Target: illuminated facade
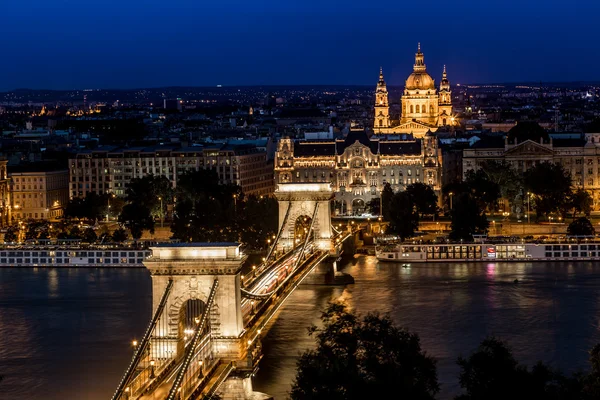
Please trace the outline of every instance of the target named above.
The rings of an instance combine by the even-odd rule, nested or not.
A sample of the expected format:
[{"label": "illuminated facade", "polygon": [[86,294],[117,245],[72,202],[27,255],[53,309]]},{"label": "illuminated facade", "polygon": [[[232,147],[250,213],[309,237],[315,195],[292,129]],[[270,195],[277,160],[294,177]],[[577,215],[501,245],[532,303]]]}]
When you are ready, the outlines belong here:
[{"label": "illuminated facade", "polygon": [[28,169],[15,167],[10,173],[12,198],[12,218],[16,220],[33,219],[54,219],[62,217],[64,208],[68,202],[69,198],[69,170],[41,171],[32,171]]},{"label": "illuminated facade", "polygon": [[12,215],[11,210],[11,201],[9,179],[7,172],[7,160],[0,160],[0,226],[6,226],[10,224]]},{"label": "illuminated facade", "polygon": [[483,139],[470,148],[463,150],[463,173],[465,178],[468,171],[481,169],[487,161],[505,162],[521,174],[537,164],[544,162],[560,164],[570,173],[573,187],[586,189],[593,198],[593,211],[600,211],[600,134],[586,134],[579,138],[562,138],[547,136],[525,140],[511,137],[510,133],[506,138]]},{"label": "illuminated facade", "polygon": [[443,71],[439,94],[432,78],[427,72],[423,54],[419,44],[412,72],[406,80],[403,94],[401,100],[401,116],[399,121],[391,121],[389,115],[388,94],[382,71],[380,73],[375,95],[374,132],[378,134],[410,133],[417,137],[423,137],[426,132],[437,129],[437,127],[455,124],[452,114],[451,91],[445,65]]},{"label": "illuminated facade", "polygon": [[419,139],[405,140],[386,140],[378,138],[369,138],[365,131],[351,131],[345,140],[318,141],[294,140],[285,137],[279,141],[275,159],[275,183],[329,183],[333,189],[337,214],[361,214],[365,212],[369,201],[379,199],[385,183],[390,183],[394,191],[404,190],[410,183],[421,182],[431,185],[438,195],[441,188],[441,151],[438,146],[437,138],[430,132]]},{"label": "illuminated facade", "polygon": [[237,184],[245,194],[259,196],[272,194],[274,190],[273,177],[273,166],[267,159],[267,152],[250,145],[231,145],[227,144],[219,147],[209,148],[196,147],[174,148],[160,146],[144,148],[121,148],[105,150],[99,149],[78,153],[74,158],[69,160],[70,168],[70,198],[84,197],[89,193],[113,193],[119,196],[125,195],[125,190],[130,181],[135,178],[140,178],[150,175],[167,177],[175,187],[179,176],[188,171],[196,171],[200,169],[215,169],[221,184]]}]

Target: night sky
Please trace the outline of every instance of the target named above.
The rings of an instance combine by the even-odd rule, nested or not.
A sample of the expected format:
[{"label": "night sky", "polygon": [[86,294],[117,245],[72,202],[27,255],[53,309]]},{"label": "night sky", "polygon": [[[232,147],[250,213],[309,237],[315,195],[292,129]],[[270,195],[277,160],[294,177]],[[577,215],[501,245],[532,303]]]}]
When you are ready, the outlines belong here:
[{"label": "night sky", "polygon": [[380,64],[390,84],[401,84],[411,71],[417,44],[421,42],[429,73],[439,82],[442,66],[446,63],[451,83],[600,80],[600,32],[599,28],[600,0],[430,0],[426,1],[288,0],[167,0],[100,0],[0,0],[0,33],[2,48],[0,67],[0,91],[17,88],[54,89],[127,88],[184,85],[188,86],[284,84],[376,84]]}]

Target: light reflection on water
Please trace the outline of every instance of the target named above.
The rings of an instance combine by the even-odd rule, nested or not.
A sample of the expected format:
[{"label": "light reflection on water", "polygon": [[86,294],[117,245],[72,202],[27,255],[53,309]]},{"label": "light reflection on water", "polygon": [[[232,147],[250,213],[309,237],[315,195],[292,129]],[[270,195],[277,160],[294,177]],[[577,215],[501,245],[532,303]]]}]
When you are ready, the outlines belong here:
[{"label": "light reflection on water", "polygon": [[[541,359],[557,367],[574,371],[579,368],[587,368],[587,351],[600,340],[599,320],[600,300],[600,267],[589,263],[500,263],[412,264],[409,269],[393,263],[378,263],[374,257],[361,257],[350,262],[343,271],[354,275],[356,283],[345,288],[327,287],[303,287],[290,296],[280,315],[263,341],[265,355],[254,383],[254,389],[271,394],[278,399],[286,398],[295,373],[295,361],[300,352],[314,344],[303,328],[318,320],[319,312],[329,299],[343,299],[352,307],[363,313],[374,311],[389,313],[395,322],[419,334],[425,350],[438,359],[438,373],[442,388],[441,399],[448,399],[458,392],[456,358],[460,355],[468,355],[487,335],[495,335],[508,341],[519,360],[530,365]],[[314,292],[319,300],[314,303]]]},{"label": "light reflection on water", "polygon": [[[342,299],[362,313],[377,311],[390,314],[397,323],[420,334],[423,348],[438,359],[438,371],[443,390],[440,399],[447,399],[457,392],[456,356],[471,352],[485,336],[494,334],[509,341],[519,359],[530,365],[540,359],[571,371],[586,366],[587,352],[600,338],[600,267],[589,263],[514,263],[412,264],[409,269],[390,263],[380,264],[372,257],[360,257],[349,262],[342,269],[355,277],[357,283],[345,287],[323,286],[301,286],[288,299],[263,341],[265,354],[254,382],[255,389],[284,400],[294,377],[296,360],[300,353],[313,345],[313,339],[307,336],[306,327],[318,323],[320,312],[330,299]],[[35,399],[60,400],[80,397],[91,400],[105,400],[111,396],[131,356],[131,340],[142,335],[150,317],[151,301],[151,285],[148,272],[143,269],[38,269],[0,269],[0,375],[6,376],[0,385],[0,399]]]}]

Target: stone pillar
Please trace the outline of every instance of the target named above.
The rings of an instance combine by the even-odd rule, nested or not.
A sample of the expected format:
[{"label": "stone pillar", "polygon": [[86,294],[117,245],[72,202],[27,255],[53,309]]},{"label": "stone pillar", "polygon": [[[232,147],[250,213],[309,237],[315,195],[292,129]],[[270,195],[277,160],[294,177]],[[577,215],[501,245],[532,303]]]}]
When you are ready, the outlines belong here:
[{"label": "stone pillar", "polygon": [[[236,243],[182,243],[180,244],[168,244],[151,248],[152,256],[143,262],[151,273],[153,289],[153,311],[157,309],[170,278],[174,280],[173,286],[162,315],[153,336],[166,339],[162,341],[161,352],[169,351],[177,353],[177,343],[181,341],[179,323],[181,307],[189,300],[196,299],[206,303],[215,278],[219,281],[213,306],[210,310],[211,329],[215,345],[214,350],[223,359],[238,359],[243,351],[238,338],[244,328],[241,307],[240,276],[241,267],[246,258],[240,251],[240,245]],[[165,342],[172,343],[167,346]]]}]

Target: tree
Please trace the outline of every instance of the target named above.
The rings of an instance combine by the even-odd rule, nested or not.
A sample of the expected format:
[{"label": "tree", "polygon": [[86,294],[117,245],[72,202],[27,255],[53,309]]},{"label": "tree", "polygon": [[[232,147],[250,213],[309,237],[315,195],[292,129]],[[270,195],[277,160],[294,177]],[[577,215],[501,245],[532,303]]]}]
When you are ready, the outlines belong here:
[{"label": "tree", "polygon": [[467,193],[463,193],[454,198],[453,207],[450,213],[451,217],[451,230],[449,237],[453,240],[462,240],[471,241],[474,234],[483,234],[487,233],[489,225],[485,212],[481,209],[481,205],[475,200],[471,194]]},{"label": "tree", "polygon": [[217,173],[213,170],[200,170],[187,172],[179,177],[176,195],[177,199],[174,216],[171,226],[173,237],[185,242],[192,241],[206,242],[225,241],[239,241],[240,230],[238,225],[242,218],[243,203],[244,199],[239,187],[232,185],[220,185]]},{"label": "tree", "polygon": [[12,225],[7,228],[6,234],[5,232],[4,237],[4,242],[6,243],[10,243],[17,242],[18,240],[19,229],[18,225]]},{"label": "tree", "polygon": [[249,196],[237,204],[237,208],[241,210],[238,214],[240,219],[237,221],[241,241],[252,249],[261,249],[268,245],[267,239],[272,240],[272,236],[277,233],[278,225],[278,211],[279,207],[276,199],[269,197],[263,197]]},{"label": "tree", "polygon": [[487,209],[493,212],[496,208],[501,195],[500,188],[498,184],[492,181],[484,169],[478,169],[477,171],[469,170],[466,175],[465,183],[473,197],[478,202],[480,209]]},{"label": "tree", "polygon": [[390,184],[391,183],[386,182],[382,191],[381,196],[381,206],[384,210],[380,210],[384,221],[390,221],[390,216],[391,202],[394,195],[394,192]]},{"label": "tree", "polygon": [[430,185],[425,184],[421,182],[416,182],[407,186],[406,190],[415,206],[416,210],[422,218],[425,215],[433,215],[437,213],[437,196]]},{"label": "tree", "polygon": [[154,234],[154,220],[148,208],[143,206],[131,203],[124,206],[118,220],[123,223],[129,230],[134,240],[140,239],[144,230],[147,230]]},{"label": "tree", "polygon": [[302,354],[297,363],[297,373],[290,395],[293,400],[309,399],[313,400],[328,399],[336,400],[373,399],[390,398],[392,393],[396,393],[407,399],[432,399],[439,391],[436,369],[436,362],[421,349],[419,336],[403,329],[396,327],[388,316],[381,317],[377,313],[361,317],[349,311],[345,305],[338,303],[330,303],[321,316],[322,328],[312,326],[309,330],[309,335],[316,337],[316,350],[309,350]]},{"label": "tree", "polygon": [[[142,178],[135,178],[131,180],[126,190],[126,198],[127,202],[140,206],[145,207],[150,210],[151,214],[156,217],[164,216],[165,210],[168,205],[173,203],[175,194],[170,181],[166,176],[158,176],[148,175]],[[163,208],[161,209],[161,204]]]},{"label": "tree", "polygon": [[571,195],[568,200],[571,208],[573,212],[573,218],[574,218],[581,213],[588,217],[590,216],[593,203],[593,200],[589,192],[581,188],[577,188]]},{"label": "tree", "polygon": [[481,169],[486,175],[488,180],[498,185],[500,192],[500,196],[508,201],[513,209],[519,196],[523,191],[523,183],[522,174],[519,174],[511,165],[505,161],[492,161],[494,160],[485,162],[481,167]]},{"label": "tree", "polygon": [[526,190],[532,194],[537,218],[556,212],[560,213],[564,216],[568,208],[568,202],[571,192],[571,178],[569,173],[559,164],[545,162],[536,165],[525,172],[524,177],[524,185]]},{"label": "tree", "polygon": [[67,237],[69,239],[82,239],[83,235],[83,234],[81,230],[78,225],[74,225],[70,230]]},{"label": "tree", "polygon": [[85,229],[83,233],[83,241],[87,243],[94,243],[96,242],[98,238],[96,233],[93,228],[89,227],[90,228]]},{"label": "tree", "polygon": [[390,221],[387,232],[390,233],[397,234],[403,240],[409,237],[413,236],[418,227],[419,221],[419,217],[414,203],[411,196],[406,192],[399,192],[393,195],[388,210]]},{"label": "tree", "polygon": [[552,369],[540,362],[530,370],[518,363],[505,343],[495,338],[487,338],[480,345],[476,351],[467,358],[459,357],[457,362],[461,369],[459,377],[460,385],[466,393],[456,397],[456,400],[496,400],[513,399],[517,400],[536,399],[581,399],[582,385],[577,377],[568,378],[561,373]]},{"label": "tree", "polygon": [[112,237],[112,241],[116,243],[121,243],[127,240],[128,236],[126,230],[122,228],[118,228],[113,232]]},{"label": "tree", "polygon": [[580,217],[569,224],[567,230],[567,234],[571,236],[591,236],[595,235],[595,229],[593,225],[589,219],[584,217]]}]

